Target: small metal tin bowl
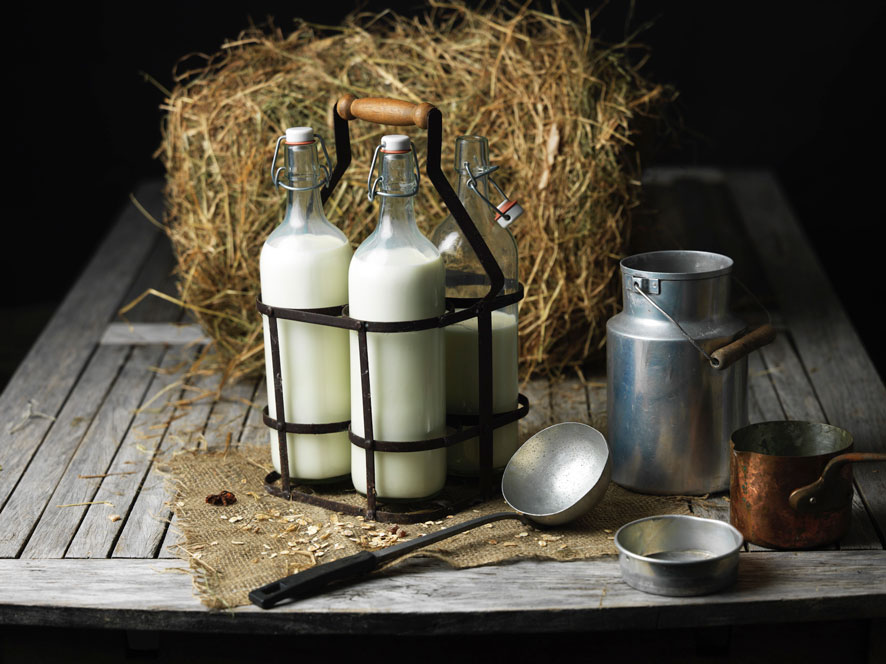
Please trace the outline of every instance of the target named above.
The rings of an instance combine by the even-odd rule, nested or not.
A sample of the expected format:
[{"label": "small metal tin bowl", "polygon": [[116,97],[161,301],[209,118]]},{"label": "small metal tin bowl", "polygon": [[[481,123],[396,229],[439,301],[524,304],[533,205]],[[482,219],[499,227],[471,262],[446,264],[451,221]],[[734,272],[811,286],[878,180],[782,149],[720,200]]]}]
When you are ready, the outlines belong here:
[{"label": "small metal tin bowl", "polygon": [[739,553],[744,539],[738,530],[726,522],[683,515],[660,515],[637,520],[623,526],[616,533],[614,541],[619,553],[619,563],[624,581],[636,589],[653,594],[673,596],[693,596],[716,592],[734,583],[737,577]]}]

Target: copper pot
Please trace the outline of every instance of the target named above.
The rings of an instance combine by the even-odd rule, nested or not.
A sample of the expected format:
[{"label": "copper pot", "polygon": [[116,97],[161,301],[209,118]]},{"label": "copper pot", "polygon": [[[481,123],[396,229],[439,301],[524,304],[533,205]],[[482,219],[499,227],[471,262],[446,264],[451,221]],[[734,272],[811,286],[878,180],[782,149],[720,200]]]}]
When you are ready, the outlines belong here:
[{"label": "copper pot", "polygon": [[775,421],[754,424],[738,429],[731,436],[730,521],[744,536],[747,541],[769,548],[798,549],[817,547],[836,541],[845,535],[850,524],[853,489],[851,463],[863,461],[886,461],[886,454],[852,452],[853,440],[848,431],[826,424],[792,421]]}]

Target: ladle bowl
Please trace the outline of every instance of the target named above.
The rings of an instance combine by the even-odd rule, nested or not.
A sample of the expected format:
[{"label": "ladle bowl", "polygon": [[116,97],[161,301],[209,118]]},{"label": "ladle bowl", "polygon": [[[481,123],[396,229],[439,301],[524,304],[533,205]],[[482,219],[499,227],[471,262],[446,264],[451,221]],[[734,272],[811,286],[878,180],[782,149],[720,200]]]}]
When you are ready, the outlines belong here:
[{"label": "ladle bowl", "polygon": [[600,432],[584,423],[564,422],[549,427],[535,434],[522,445],[507,464],[502,480],[502,494],[508,505],[537,524],[548,526],[560,525],[573,520],[589,511],[603,496],[609,484],[611,473],[611,461],[607,442]]}]

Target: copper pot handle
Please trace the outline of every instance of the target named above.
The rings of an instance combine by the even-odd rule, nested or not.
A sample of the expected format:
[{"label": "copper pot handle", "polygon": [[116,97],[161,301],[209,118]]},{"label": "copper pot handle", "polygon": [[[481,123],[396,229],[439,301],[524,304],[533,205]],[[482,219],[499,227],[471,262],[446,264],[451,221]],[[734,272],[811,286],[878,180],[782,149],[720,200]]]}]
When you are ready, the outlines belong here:
[{"label": "copper pot handle", "polygon": [[842,467],[848,463],[886,461],[886,454],[880,453],[863,453],[853,452],[834,457],[825,467],[819,479],[812,483],[794,490],[790,495],[789,502],[792,508],[800,513],[815,513],[845,509],[851,503],[852,495],[852,483],[839,482],[837,478]]},{"label": "copper pot handle", "polygon": [[374,123],[398,126],[409,126],[414,125],[424,129],[428,129],[428,113],[436,107],[428,103],[415,104],[410,102],[388,98],[378,98],[374,97],[358,98],[351,94],[345,94],[337,101],[336,110],[340,117],[348,121],[358,119]]}]

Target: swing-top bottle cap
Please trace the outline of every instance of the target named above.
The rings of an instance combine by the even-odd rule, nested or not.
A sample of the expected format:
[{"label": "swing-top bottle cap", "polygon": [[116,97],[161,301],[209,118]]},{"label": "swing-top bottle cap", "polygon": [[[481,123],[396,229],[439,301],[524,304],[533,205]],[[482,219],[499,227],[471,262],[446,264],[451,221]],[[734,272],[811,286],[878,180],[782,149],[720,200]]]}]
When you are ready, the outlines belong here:
[{"label": "swing-top bottle cap", "polygon": [[381,147],[384,152],[407,152],[411,150],[411,141],[408,135],[384,135],[381,140]]},{"label": "swing-top bottle cap", "polygon": [[291,127],[286,129],[285,138],[287,144],[301,144],[312,143],[314,140],[314,132],[312,127]]}]

